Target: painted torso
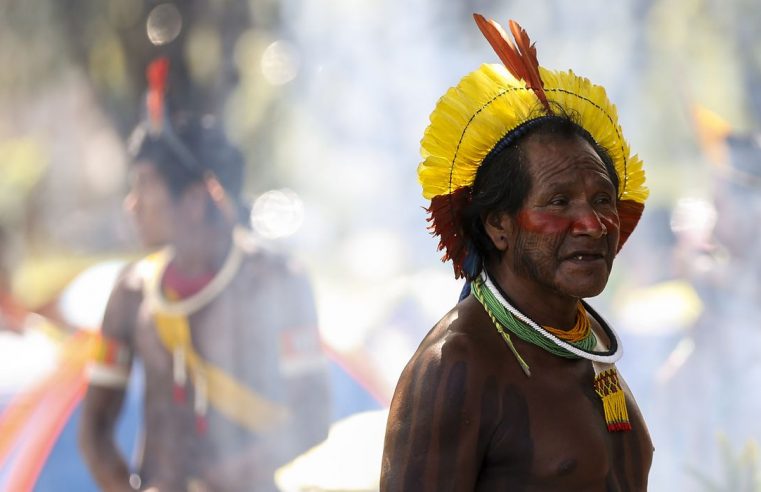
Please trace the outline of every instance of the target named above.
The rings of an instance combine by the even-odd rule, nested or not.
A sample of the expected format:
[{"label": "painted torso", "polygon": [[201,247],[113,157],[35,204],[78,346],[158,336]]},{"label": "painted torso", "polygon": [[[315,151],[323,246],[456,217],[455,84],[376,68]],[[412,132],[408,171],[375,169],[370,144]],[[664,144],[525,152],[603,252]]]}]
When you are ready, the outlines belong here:
[{"label": "painted torso", "polygon": [[[531,377],[526,376],[479,303],[471,296],[461,303],[430,332],[403,373],[392,405],[389,424],[394,433],[387,435],[382,490],[439,490],[445,483],[453,490],[510,491],[645,491],[653,450],[647,429],[632,394],[625,388],[632,432],[611,432],[607,430],[601,401],[593,389],[594,372],[590,361],[563,359],[513,337],[514,345],[531,368]],[[408,435],[409,439],[401,440],[392,436]]]},{"label": "painted torso", "polygon": [[[536,369],[530,378],[516,379],[513,369],[504,369],[493,376],[499,397],[490,402],[494,409],[483,410],[500,416],[486,449],[486,458],[480,471],[477,490],[557,490],[646,491],[647,472],[652,458],[652,445],[644,422],[631,393],[626,389],[627,406],[633,429],[629,432],[610,432],[606,429],[601,400],[592,388],[594,373],[590,362],[582,360],[560,360],[544,365],[540,363],[545,354],[531,353],[525,347],[521,347]],[[508,359],[507,364],[515,362]]]},{"label": "painted torso", "polygon": [[[145,440],[141,474],[149,478],[171,474],[177,477],[202,476],[203,464],[211,464],[243,448],[254,437],[210,408],[208,415],[208,431],[202,434],[196,433],[196,418],[193,407],[195,395],[193,384],[187,384],[184,401],[176,402],[173,390],[173,356],[160,342],[148,303],[143,302],[136,322],[135,343],[136,355],[143,361],[146,382],[145,399]],[[282,387],[279,375],[277,356],[279,352],[275,305],[262,287],[262,281],[252,281],[255,265],[247,262],[219,296],[188,318],[193,347],[206,360],[250,386],[253,390],[274,400],[282,399],[277,390]]]},{"label": "painted torso", "polygon": [[[303,284],[298,282],[285,259],[259,250],[245,251],[231,279],[217,295],[186,317],[193,349],[205,362],[219,369],[243,386],[276,405],[287,408],[287,375],[289,361],[283,347],[284,334],[295,335],[314,343],[308,349],[319,352],[311,300],[297,289]],[[220,464],[244,453],[262,439],[269,439],[258,462],[269,464],[249,466],[250,476],[246,483],[258,490],[272,490],[274,469],[279,441],[289,444],[287,436],[277,439],[261,435],[221,413],[210,400],[205,417],[205,431],[197,429],[196,387],[189,373],[183,397],[178,398],[175,389],[173,354],[160,339],[155,317],[155,305],[145,286],[134,323],[132,343],[136,357],[142,361],[145,374],[144,430],[140,471],[143,483],[160,484],[169,490],[186,490],[194,479],[206,484],[220,481]],[[239,490],[242,484],[218,487],[213,490]],[[254,477],[266,477],[260,484]],[[137,264],[135,269],[146,268]]]}]

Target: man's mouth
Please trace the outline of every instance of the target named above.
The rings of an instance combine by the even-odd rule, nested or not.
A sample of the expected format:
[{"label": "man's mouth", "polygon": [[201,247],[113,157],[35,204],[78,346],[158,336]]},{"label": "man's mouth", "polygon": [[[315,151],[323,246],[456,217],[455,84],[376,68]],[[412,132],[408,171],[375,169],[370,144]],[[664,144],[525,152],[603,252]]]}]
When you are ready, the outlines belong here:
[{"label": "man's mouth", "polygon": [[565,260],[575,262],[591,262],[596,261],[605,260],[606,256],[604,253],[594,252],[575,252],[566,257]]}]

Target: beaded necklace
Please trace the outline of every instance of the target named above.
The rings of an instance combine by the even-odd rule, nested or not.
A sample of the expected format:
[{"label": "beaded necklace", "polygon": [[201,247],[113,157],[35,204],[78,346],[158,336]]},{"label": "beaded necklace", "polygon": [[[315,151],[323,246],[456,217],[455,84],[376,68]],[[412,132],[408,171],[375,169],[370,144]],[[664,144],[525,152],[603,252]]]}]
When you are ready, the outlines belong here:
[{"label": "beaded necklace", "polygon": [[[541,333],[538,329],[544,329],[547,333],[552,334],[546,327],[532,327],[523,320],[518,319],[510,310],[504,308],[499,302],[494,292],[481,282],[477,281],[473,284],[474,295],[489,313],[494,316],[499,324],[523,340],[538,346],[551,353],[560,357],[576,359],[581,358],[581,356],[556,343],[551,339]],[[597,339],[590,327],[586,312],[580,303],[579,317],[585,321],[586,329],[586,334],[577,341],[568,341],[572,346],[584,351],[589,352],[596,346]],[[555,333],[561,330],[552,329]],[[554,337],[560,338],[556,333]]]},{"label": "beaded necklace", "polygon": [[[578,358],[583,358],[595,362],[606,364],[612,364],[618,361],[623,354],[622,348],[614,331],[607,323],[588,306],[584,304],[585,309],[591,312],[599,322],[610,342],[610,350],[594,351],[595,343],[590,347],[578,343],[567,342],[547,331],[512,305],[504,294],[491,280],[485,273],[473,282],[473,286],[478,285],[482,293],[488,290],[492,295],[492,299],[496,299],[497,307],[492,313],[497,319],[506,318],[505,312],[510,313],[512,317],[523,323],[517,323],[519,327],[514,334],[525,341],[545,347],[534,341],[533,337],[536,333],[553,344],[553,349],[546,349],[552,352],[559,347],[573,354]],[[507,319],[502,319],[503,326],[510,328]],[[490,306],[484,306],[488,311]],[[596,338],[592,332],[595,342]]]},{"label": "beaded necklace", "polygon": [[580,301],[577,305],[577,312],[575,324],[570,330],[565,330],[559,329],[546,325],[542,325],[543,328],[550,333],[567,342],[574,343],[580,342],[590,335],[591,331],[591,324],[590,319],[582,303]]},{"label": "beaded necklace", "polygon": [[474,296],[484,308],[502,337],[516,358],[526,376],[531,377],[530,369],[513,344],[510,333],[555,355],[566,358],[575,359],[583,358],[591,361],[595,372],[593,387],[602,401],[607,428],[610,432],[631,430],[625,398],[614,363],[621,357],[622,351],[616,335],[613,331],[601,318],[597,317],[611,344],[611,351],[593,351],[599,344],[590,324],[589,318],[581,300],[579,304],[576,325],[569,333],[549,327],[542,327],[511,305],[498,286],[494,285],[485,273],[471,283]]}]

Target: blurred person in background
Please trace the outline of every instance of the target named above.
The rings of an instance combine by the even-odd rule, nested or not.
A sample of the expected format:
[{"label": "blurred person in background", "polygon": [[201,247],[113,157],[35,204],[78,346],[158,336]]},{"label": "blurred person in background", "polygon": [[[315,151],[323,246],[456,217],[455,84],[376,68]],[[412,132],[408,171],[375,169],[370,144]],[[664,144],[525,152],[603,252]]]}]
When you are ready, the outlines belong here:
[{"label": "blurred person in background", "polygon": [[26,309],[15,297],[12,291],[11,280],[11,274],[8,262],[10,246],[9,242],[9,238],[5,227],[0,226],[0,331],[5,330],[20,332],[23,330],[23,325],[28,313]]},{"label": "blurred person in background", "polygon": [[[310,286],[301,268],[288,258],[261,248],[238,223],[243,167],[243,155],[229,143],[214,118],[177,115],[168,121],[158,87],[149,94],[149,120],[137,129],[130,144],[132,153],[131,190],[124,202],[147,249],[164,248],[125,268],[114,288],[103,321],[101,350],[91,367],[80,432],[80,447],[96,480],[103,490],[204,491],[275,490],[273,470],[326,437],[329,420],[329,396]],[[144,428],[141,455],[134,474],[115,446],[113,436],[131,366],[138,357],[145,370]],[[157,62],[149,70],[167,70]]]},{"label": "blurred person in background", "polygon": [[615,255],[636,226],[647,198],[641,161],[631,154],[604,89],[570,72],[555,72],[539,67],[525,31],[511,21],[517,50],[498,24],[476,15],[477,23],[506,66],[485,65],[465,77],[439,101],[422,141],[423,157],[418,173],[425,197],[431,200],[429,221],[457,275],[468,280],[462,301],[429,332],[401,376],[390,408],[382,466],[381,490],[646,490],[653,449],[645,422],[629,389],[614,367],[622,352],[618,336],[582,298],[598,295],[605,287]]},{"label": "blurred person in background", "polygon": [[756,491],[761,483],[761,462],[758,457],[761,440],[761,398],[756,390],[761,380],[761,237],[758,230],[761,219],[761,134],[740,134],[729,131],[708,150],[719,150],[714,154],[713,183],[712,238],[681,251],[686,277],[693,285],[702,303],[702,313],[677,346],[661,369],[653,422],[653,433],[665,452],[654,471],[657,482],[674,490],[713,490]]}]

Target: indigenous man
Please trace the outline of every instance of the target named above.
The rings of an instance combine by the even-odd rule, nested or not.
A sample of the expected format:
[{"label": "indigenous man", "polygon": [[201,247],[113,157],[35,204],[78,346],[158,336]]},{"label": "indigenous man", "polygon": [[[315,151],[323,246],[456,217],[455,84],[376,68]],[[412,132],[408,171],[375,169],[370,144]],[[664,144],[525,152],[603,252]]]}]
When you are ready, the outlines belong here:
[{"label": "indigenous man", "polygon": [[[130,193],[124,202],[146,247],[170,246],[125,269],[112,293],[103,322],[103,344],[91,369],[80,434],[81,448],[98,484],[106,491],[124,491],[142,487],[153,491],[274,491],[273,471],[325,437],[328,421],[328,395],[310,288],[302,272],[293,262],[257,247],[235,223],[243,166],[242,155],[228,143],[220,129],[208,119],[178,118],[171,125],[162,117],[152,119],[136,143]],[[141,358],[145,372],[144,434],[139,469],[133,477],[115,445],[113,434],[133,358]]]},{"label": "indigenous man", "polygon": [[400,377],[390,410],[382,466],[381,491],[495,490],[558,491],[646,490],[653,447],[637,404],[613,365],[622,353],[619,341],[612,329],[581,299],[599,294],[606,284],[615,255],[640,218],[647,193],[642,166],[623,139],[614,108],[601,88],[570,72],[555,72],[539,67],[525,31],[511,21],[516,48],[499,25],[476,14],[477,23],[508,68],[487,64],[465,77],[439,101],[422,142],[423,161],[418,170],[425,197],[431,199],[430,222],[457,274],[470,280],[462,301],[430,331]]}]

